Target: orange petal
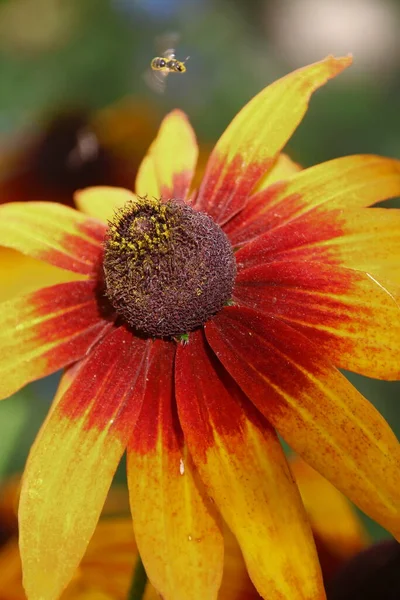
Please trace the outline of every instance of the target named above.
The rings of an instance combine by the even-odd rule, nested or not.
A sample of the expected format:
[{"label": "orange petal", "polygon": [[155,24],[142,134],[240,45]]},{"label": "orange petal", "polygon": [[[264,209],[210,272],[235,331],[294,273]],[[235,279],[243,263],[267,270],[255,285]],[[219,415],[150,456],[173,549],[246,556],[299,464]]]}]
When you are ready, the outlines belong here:
[{"label": "orange petal", "polygon": [[83,357],[102,336],[110,325],[100,313],[95,293],[96,284],[91,281],[77,281],[61,284],[42,289],[27,295],[14,298],[0,305],[0,398],[7,397],[29,382],[49,374]]},{"label": "orange petal", "polygon": [[140,408],[136,391],[136,383],[140,387],[143,377],[142,365],[147,345],[146,341],[133,338],[124,328],[118,328],[108,335],[80,365],[63,385],[65,392],[53,406],[32,448],[23,478],[19,511],[20,545],[24,576],[24,586],[30,600],[52,600],[58,596],[70,581],[84,553],[95,528],[115,471]]},{"label": "orange petal", "polygon": [[25,254],[65,269],[86,275],[94,273],[101,254],[105,228],[102,223],[86,217],[74,209],[58,204],[47,202],[17,202],[0,205],[0,244],[20,251]]},{"label": "orange petal", "polygon": [[400,306],[390,293],[365,274],[355,270],[306,261],[276,261],[239,271],[234,292],[234,299],[239,303],[283,319],[317,345],[327,360],[339,367],[377,378],[390,379],[400,379]]},{"label": "orange petal", "polygon": [[356,513],[348,499],[330,483],[299,457],[292,457],[290,461],[290,468],[295,478],[315,536],[332,555],[343,560],[347,560],[365,548],[369,540]]},{"label": "orange petal", "polygon": [[173,367],[175,348],[173,343],[160,341],[154,343],[148,359],[147,383],[141,412],[128,447],[128,480],[135,535],[140,553],[150,580],[165,600],[191,600],[216,598],[222,575],[223,561],[223,540],[216,517],[215,509],[199,485],[196,474],[183,442],[173,395]]},{"label": "orange petal", "polygon": [[219,140],[210,157],[196,205],[198,209],[208,212],[219,224],[225,223],[243,208],[249,195],[263,175],[271,168],[277,156],[301,121],[306,111],[312,93],[351,64],[351,57],[337,58],[330,56],[324,60],[295,71],[273,83],[252,99],[237,115]]},{"label": "orange petal", "polygon": [[262,596],[271,600],[286,598],[293,600],[323,599],[325,596],[315,548],[305,512],[275,431],[254,409],[207,347],[202,331],[190,334],[189,344],[178,346],[176,362],[176,390],[179,415],[190,452],[203,480],[229,527],[238,539],[251,579]]},{"label": "orange petal", "polygon": [[139,169],[136,181],[136,193],[140,196],[144,196],[185,199],[190,187],[197,161],[198,149],[195,135],[185,114],[178,110],[174,110],[165,117],[161,124],[158,135],[150,148]]},{"label": "orange petal", "polygon": [[207,338],[218,357],[246,394],[281,434],[288,444],[312,466],[342,491],[364,511],[400,539],[400,489],[398,482],[400,463],[400,445],[385,420],[367,400],[337,371],[321,357],[318,347],[309,342],[307,338],[279,320],[246,308],[227,307],[206,325]]},{"label": "orange petal", "polygon": [[259,235],[309,213],[317,213],[315,217],[330,210],[345,210],[365,207],[400,194],[400,161],[373,155],[356,155],[336,159],[311,167],[252,196],[243,211],[227,225],[226,231],[234,245],[242,244]]},{"label": "orange petal", "polygon": [[223,527],[224,541],[224,569],[222,582],[218,596],[218,600],[260,600],[260,596],[250,579],[247,570],[240,547],[236,538],[226,525]]},{"label": "orange petal", "polygon": [[75,203],[80,211],[91,217],[94,217],[106,223],[112,218],[116,210],[128,203],[136,200],[136,196],[130,191],[122,188],[103,186],[96,186],[75,192],[74,197]]}]

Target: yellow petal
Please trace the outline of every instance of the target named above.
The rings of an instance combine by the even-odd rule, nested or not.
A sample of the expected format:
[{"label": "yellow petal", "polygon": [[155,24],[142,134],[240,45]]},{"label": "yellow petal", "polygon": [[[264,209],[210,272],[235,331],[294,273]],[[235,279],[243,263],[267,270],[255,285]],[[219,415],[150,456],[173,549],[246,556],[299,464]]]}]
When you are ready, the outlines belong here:
[{"label": "yellow petal", "polygon": [[165,117],[161,124],[159,132],[151,146],[139,169],[136,181],[136,193],[140,196],[175,198],[185,199],[190,188],[196,165],[198,154],[198,149],[195,135],[185,114],[178,110],[174,110]]},{"label": "yellow petal", "polygon": [[116,210],[124,205],[128,202],[136,201],[136,196],[130,191],[122,188],[103,186],[96,186],[75,192],[74,199],[78,209],[89,216],[97,218],[106,223],[112,218]]}]

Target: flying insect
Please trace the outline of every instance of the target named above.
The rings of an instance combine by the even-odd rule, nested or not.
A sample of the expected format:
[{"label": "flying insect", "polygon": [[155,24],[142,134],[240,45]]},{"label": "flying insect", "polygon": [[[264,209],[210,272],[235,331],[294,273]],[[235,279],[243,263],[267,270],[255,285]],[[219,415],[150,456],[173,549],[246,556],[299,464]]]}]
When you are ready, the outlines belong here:
[{"label": "flying insect", "polygon": [[[155,91],[161,93],[165,90],[166,79],[169,74],[174,73],[182,73],[186,72],[186,67],[185,63],[190,58],[188,57],[183,61],[177,59],[175,53],[175,49],[169,46],[168,49],[164,51],[158,56],[152,59],[149,70],[145,75],[145,79],[149,86]],[[166,41],[177,43],[179,36],[176,34],[169,34],[158,39],[158,46],[161,46],[161,43],[164,42],[163,46],[166,47]]]},{"label": "flying insect", "polygon": [[151,62],[151,69],[154,71],[158,71],[167,74],[175,72],[180,73],[184,73],[186,69],[185,63],[187,59],[184,61],[179,61],[175,56],[175,49],[169,49],[164,52],[162,57],[155,57]]}]

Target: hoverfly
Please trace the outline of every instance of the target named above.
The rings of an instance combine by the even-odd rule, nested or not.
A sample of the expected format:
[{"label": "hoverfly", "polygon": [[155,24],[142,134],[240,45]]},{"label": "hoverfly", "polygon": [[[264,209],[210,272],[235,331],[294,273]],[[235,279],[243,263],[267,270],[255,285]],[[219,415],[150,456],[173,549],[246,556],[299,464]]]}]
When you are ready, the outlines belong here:
[{"label": "hoverfly", "polygon": [[[170,73],[184,73],[186,70],[185,62],[190,58],[188,57],[183,61],[178,60],[175,55],[175,49],[172,47],[168,47],[168,49],[163,51],[160,56],[153,58],[150,65],[150,70],[147,71],[145,75],[145,79],[149,86],[154,90],[161,93],[164,91],[167,77]],[[179,36],[176,34],[169,34],[163,36],[156,41],[159,48],[169,46],[177,43]]]}]

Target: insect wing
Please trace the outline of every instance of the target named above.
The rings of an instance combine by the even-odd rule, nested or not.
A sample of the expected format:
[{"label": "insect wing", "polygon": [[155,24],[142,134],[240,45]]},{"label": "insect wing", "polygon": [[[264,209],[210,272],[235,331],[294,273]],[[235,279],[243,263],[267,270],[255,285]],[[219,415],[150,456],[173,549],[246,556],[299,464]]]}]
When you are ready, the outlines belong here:
[{"label": "insect wing", "polygon": [[166,84],[166,80],[168,75],[168,71],[156,71],[150,68],[144,73],[143,77],[146,83],[151,90],[157,93],[162,94],[165,90]]},{"label": "insect wing", "polygon": [[175,49],[171,48],[170,48],[166,50],[162,53],[162,56],[167,59],[174,59],[176,58],[175,53]]}]

